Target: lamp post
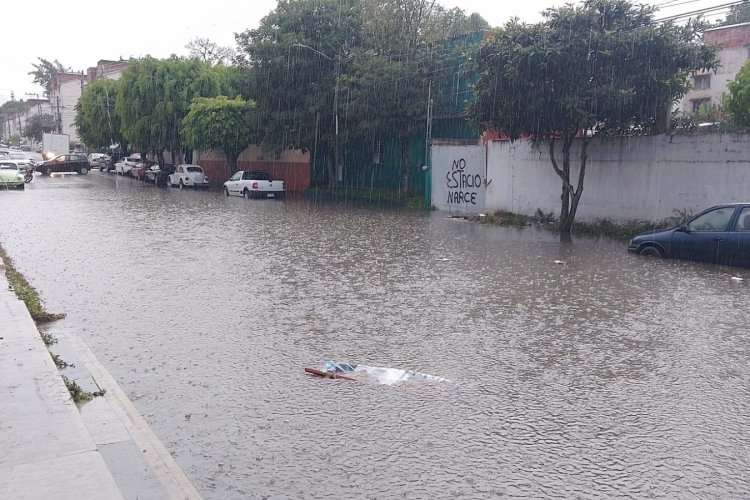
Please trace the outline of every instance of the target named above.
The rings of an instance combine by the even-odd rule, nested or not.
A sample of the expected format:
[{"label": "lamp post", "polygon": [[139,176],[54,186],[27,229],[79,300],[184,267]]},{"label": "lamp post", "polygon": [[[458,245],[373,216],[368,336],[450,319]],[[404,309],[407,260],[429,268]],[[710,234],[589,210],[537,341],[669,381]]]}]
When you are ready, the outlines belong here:
[{"label": "lamp post", "polygon": [[327,59],[335,62],[335,78],[334,101],[333,108],[335,145],[334,147],[335,167],[334,169],[337,181],[340,182],[343,180],[343,172],[340,164],[339,149],[339,131],[338,108],[340,73],[340,67],[341,59],[339,53],[334,58],[327,55],[310,46],[299,43],[295,43],[290,46],[303,48],[307,49]]}]

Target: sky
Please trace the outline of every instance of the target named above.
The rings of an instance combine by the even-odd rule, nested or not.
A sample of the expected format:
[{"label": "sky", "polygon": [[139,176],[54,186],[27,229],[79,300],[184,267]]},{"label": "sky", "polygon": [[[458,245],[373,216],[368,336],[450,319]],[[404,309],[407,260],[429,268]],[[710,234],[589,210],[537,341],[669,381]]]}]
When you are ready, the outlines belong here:
[{"label": "sky", "polygon": [[[235,47],[234,33],[257,27],[261,19],[276,7],[276,0],[213,0],[209,2],[187,2],[132,0],[122,3],[97,0],[70,0],[66,2],[38,0],[31,4],[18,1],[4,2],[2,10],[2,49],[0,53],[0,103],[9,100],[12,90],[17,100],[41,96],[43,89],[32,83],[29,73],[40,56],[51,61],[56,60],[76,71],[85,71],[102,59],[114,60],[149,55],[160,58],[173,54],[188,55],[184,47],[190,39],[197,37],[206,38],[221,45]],[[525,22],[541,21],[541,10],[566,4],[564,0],[525,0],[517,3],[498,0],[437,0],[446,8],[459,7],[467,13],[478,12],[493,26],[501,26],[514,16]],[[642,3],[660,6],[664,15],[678,14],[727,3],[732,0],[646,0]]]}]

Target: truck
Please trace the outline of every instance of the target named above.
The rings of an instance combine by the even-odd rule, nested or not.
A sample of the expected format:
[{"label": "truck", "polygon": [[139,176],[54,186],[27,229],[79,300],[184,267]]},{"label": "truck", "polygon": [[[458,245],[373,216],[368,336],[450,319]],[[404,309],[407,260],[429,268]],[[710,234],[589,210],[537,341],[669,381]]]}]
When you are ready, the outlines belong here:
[{"label": "truck", "polygon": [[57,155],[69,153],[70,144],[69,135],[65,134],[43,133],[42,144],[42,152],[45,158],[46,159],[50,159]]},{"label": "truck", "polygon": [[226,196],[235,195],[242,196],[246,198],[267,198],[282,199],[285,192],[284,182],[280,180],[272,180],[268,172],[260,170],[253,170],[251,171],[239,171],[232,175],[223,185],[223,191]]}]

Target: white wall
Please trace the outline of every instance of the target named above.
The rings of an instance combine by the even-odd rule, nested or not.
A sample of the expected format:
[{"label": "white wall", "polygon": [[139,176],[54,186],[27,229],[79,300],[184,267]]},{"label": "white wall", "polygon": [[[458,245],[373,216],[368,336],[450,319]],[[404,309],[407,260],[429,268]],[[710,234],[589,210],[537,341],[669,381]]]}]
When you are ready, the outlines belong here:
[{"label": "white wall", "polygon": [[[676,210],[691,210],[695,212],[716,203],[750,200],[750,135],[716,135],[699,136],[664,136],[594,139],[589,147],[584,189],[576,220],[594,220],[604,218],[622,222],[630,220],[657,220],[674,215]],[[528,141],[494,141],[487,144],[487,187],[484,195],[485,207],[470,212],[493,212],[501,210],[533,216],[537,209],[559,216],[560,206],[561,181],[552,168],[546,147],[535,147]],[[445,203],[438,203],[443,196],[448,156],[439,164],[433,162],[433,202],[438,209],[448,210]],[[571,182],[576,186],[578,171],[578,143],[571,155]],[[461,152],[466,158],[482,155],[482,146],[474,146],[474,152]],[[440,152],[433,148],[433,155]]]},{"label": "white wall", "polygon": [[[59,88],[59,94],[60,104],[59,109],[62,128],[62,134],[68,134],[70,138],[70,143],[75,143],[80,142],[74,123],[75,115],[75,106],[80,98],[82,91],[82,82],[79,80],[73,80],[62,83]],[[54,102],[51,104],[56,107],[58,103]]]},{"label": "white wall", "polygon": [[432,168],[432,202],[435,207],[452,213],[469,214],[481,213],[485,211],[485,194],[486,164],[483,146],[436,145],[431,148]]}]

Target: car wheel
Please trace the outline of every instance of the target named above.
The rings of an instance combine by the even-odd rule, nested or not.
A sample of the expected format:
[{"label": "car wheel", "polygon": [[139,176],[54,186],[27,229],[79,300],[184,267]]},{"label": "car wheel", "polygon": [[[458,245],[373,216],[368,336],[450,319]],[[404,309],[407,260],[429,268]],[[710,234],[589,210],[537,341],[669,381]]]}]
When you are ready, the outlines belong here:
[{"label": "car wheel", "polygon": [[658,247],[654,246],[645,246],[638,251],[638,255],[645,257],[656,258],[663,258],[664,256],[663,252]]},{"label": "car wheel", "polygon": [[44,173],[48,176],[50,176],[53,172],[52,168],[48,166],[47,168],[46,166]]},{"label": "car wheel", "polygon": [[246,189],[243,191],[243,195],[245,199],[250,199],[251,197],[251,192],[247,189]]},{"label": "car wheel", "polygon": [[82,166],[79,171],[79,174],[82,175],[87,175],[89,168],[85,166]]},{"label": "car wheel", "polygon": [[225,186],[224,185],[223,190],[224,195],[228,197],[229,196],[229,192],[227,187]]}]

